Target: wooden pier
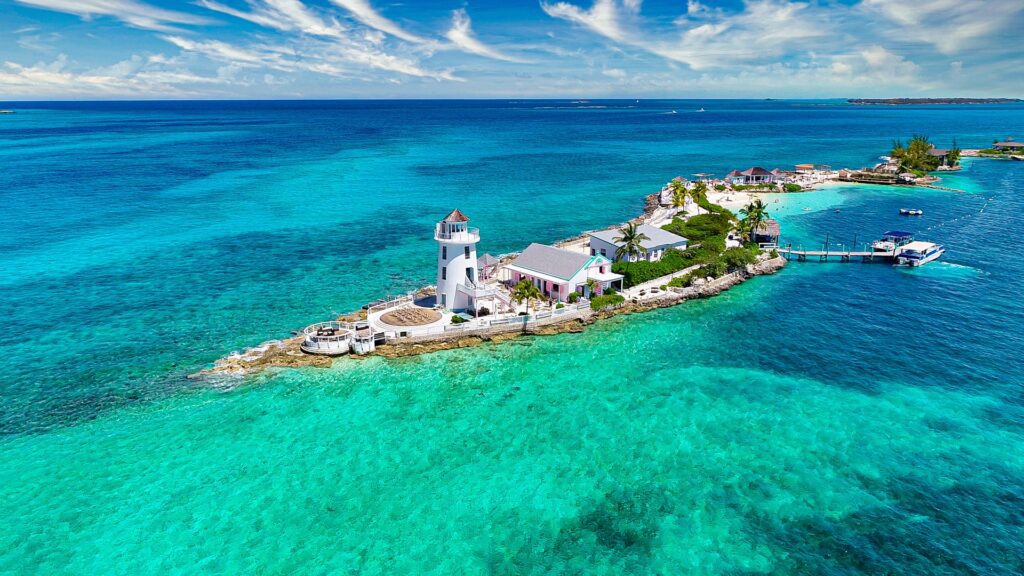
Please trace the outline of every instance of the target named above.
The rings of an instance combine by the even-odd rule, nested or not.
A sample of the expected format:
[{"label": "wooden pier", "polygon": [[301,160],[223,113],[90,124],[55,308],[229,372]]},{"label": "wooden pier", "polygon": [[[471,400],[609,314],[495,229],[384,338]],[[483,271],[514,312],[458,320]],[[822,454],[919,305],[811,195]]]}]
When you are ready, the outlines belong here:
[{"label": "wooden pier", "polygon": [[[850,262],[857,258],[863,263],[878,262],[893,262],[901,248],[896,247],[891,251],[874,251],[871,246],[865,245],[860,249],[847,249],[841,244],[833,248],[831,241],[831,235],[826,235],[825,242],[817,249],[805,249],[801,246],[796,248],[791,244],[784,247],[780,246],[776,247],[777,252],[790,260],[795,256],[798,261],[806,261],[810,258],[814,258],[821,262],[836,260],[843,262]],[[857,246],[857,235],[855,235],[851,246]]]},{"label": "wooden pier", "polygon": [[798,261],[806,261],[810,258],[815,258],[822,262],[833,260],[844,262],[849,262],[855,259],[859,259],[863,262],[891,262],[895,256],[892,252],[879,252],[868,250],[855,250],[829,249],[807,250],[790,246],[777,248],[777,252],[790,260],[795,256]]}]

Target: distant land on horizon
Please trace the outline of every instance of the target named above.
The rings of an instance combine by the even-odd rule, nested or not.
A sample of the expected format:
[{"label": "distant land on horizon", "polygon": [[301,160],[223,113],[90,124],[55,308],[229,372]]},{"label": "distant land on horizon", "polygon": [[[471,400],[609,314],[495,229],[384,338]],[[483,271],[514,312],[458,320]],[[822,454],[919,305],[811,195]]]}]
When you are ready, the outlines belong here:
[{"label": "distant land on horizon", "polygon": [[898,105],[916,105],[939,104],[985,104],[1018,103],[1023,101],[1017,98],[891,98],[885,99],[857,98],[855,99],[848,99],[847,102],[853,104],[875,104]]}]

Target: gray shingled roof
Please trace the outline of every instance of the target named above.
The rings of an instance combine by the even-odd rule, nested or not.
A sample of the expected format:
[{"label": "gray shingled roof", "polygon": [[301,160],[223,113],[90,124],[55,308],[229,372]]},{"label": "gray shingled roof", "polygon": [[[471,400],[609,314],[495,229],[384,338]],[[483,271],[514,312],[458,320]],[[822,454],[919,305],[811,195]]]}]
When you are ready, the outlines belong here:
[{"label": "gray shingled roof", "polygon": [[[678,244],[680,242],[687,242],[687,239],[683,237],[648,224],[642,224],[637,227],[638,232],[642,233],[650,239],[640,242],[644,249],[650,250],[662,246]],[[621,243],[613,241],[613,239],[622,235],[621,231],[617,229],[605,230],[592,233],[589,235],[604,241],[616,246],[621,246]]]},{"label": "gray shingled roof", "polygon": [[488,253],[486,253],[478,259],[477,263],[477,267],[482,269],[483,267],[492,266],[498,264],[499,260],[493,256]]},{"label": "gray shingled roof", "polygon": [[571,279],[592,257],[581,253],[536,243],[532,243],[513,261],[512,265],[536,272],[563,279]]}]

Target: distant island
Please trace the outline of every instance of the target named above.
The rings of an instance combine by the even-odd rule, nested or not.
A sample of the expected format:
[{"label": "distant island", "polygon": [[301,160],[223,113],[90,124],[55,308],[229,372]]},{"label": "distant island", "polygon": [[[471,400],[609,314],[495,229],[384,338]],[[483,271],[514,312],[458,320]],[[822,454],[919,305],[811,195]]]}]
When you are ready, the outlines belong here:
[{"label": "distant island", "polygon": [[853,104],[872,104],[895,105],[961,104],[992,104],[1015,103],[1023,102],[1021,99],[1007,98],[897,98],[881,99],[860,98],[856,99],[848,99],[847,102]]}]

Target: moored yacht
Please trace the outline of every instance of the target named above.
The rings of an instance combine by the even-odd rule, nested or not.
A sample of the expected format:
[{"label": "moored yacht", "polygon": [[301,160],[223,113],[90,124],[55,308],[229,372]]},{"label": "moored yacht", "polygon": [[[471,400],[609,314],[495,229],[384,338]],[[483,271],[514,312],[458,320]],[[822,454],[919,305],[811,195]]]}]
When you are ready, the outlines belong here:
[{"label": "moored yacht", "polygon": [[896,264],[914,267],[921,266],[938,258],[944,253],[944,246],[939,244],[921,241],[915,241],[907,244],[902,247],[896,259]]},{"label": "moored yacht", "polygon": [[885,232],[882,238],[872,243],[872,250],[877,254],[883,254],[894,255],[897,249],[913,241],[913,233],[905,231],[894,230]]}]

